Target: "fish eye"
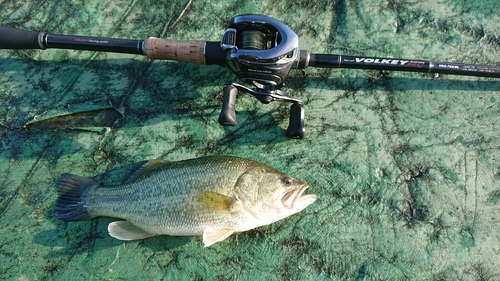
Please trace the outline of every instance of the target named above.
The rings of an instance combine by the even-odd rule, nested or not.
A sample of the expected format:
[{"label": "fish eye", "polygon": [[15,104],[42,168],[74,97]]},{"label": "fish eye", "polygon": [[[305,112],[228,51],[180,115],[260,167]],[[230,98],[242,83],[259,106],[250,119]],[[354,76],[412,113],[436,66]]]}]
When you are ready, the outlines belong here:
[{"label": "fish eye", "polygon": [[281,180],[284,185],[289,186],[293,183],[293,181],[290,177],[284,176],[280,178],[282,179]]}]

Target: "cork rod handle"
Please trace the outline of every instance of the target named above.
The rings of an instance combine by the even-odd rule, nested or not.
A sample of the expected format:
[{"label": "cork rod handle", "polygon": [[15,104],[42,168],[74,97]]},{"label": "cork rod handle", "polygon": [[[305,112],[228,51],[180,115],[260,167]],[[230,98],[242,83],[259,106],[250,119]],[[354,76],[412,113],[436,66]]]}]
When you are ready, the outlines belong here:
[{"label": "cork rod handle", "polygon": [[160,59],[171,60],[201,64],[206,64],[205,59],[205,45],[206,41],[192,40],[171,40],[152,37],[145,40],[144,51],[146,56],[147,56],[151,59]]}]

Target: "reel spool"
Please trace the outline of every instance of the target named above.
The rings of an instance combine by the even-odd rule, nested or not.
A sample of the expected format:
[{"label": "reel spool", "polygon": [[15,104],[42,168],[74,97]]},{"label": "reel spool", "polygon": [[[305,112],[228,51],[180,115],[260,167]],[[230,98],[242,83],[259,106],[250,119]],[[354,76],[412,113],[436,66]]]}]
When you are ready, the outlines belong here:
[{"label": "reel spool", "polygon": [[238,48],[242,49],[251,50],[264,50],[268,49],[268,41],[265,34],[262,32],[258,30],[248,29],[250,30],[242,30],[241,35],[237,37],[237,44]]},{"label": "reel spool", "polygon": [[239,79],[254,86],[253,89],[234,83],[228,83],[224,88],[223,107],[218,120],[221,125],[232,126],[237,125],[235,110],[235,104],[238,91],[246,93],[256,98],[263,103],[267,104],[273,101],[283,101],[292,102],[289,125],[287,131],[287,136],[293,138],[303,138],[305,132],[304,125],[304,107],[298,99],[290,98],[288,93],[279,89],[284,86],[283,81],[293,67],[298,68],[300,52],[298,46],[298,36],[285,24],[273,18],[260,15],[241,15],[233,18],[223,36],[221,46],[226,52],[225,66],[233,72]]}]

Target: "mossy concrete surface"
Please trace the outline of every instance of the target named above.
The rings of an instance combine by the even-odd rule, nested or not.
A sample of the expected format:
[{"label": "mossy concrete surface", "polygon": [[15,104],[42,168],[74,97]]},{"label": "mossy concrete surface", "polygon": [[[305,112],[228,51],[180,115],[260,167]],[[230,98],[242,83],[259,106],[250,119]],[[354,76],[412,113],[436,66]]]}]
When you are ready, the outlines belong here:
[{"label": "mossy concrete surface", "polygon": [[[85,51],[51,50],[0,50],[0,274],[2,280],[500,280],[500,81],[496,79],[367,70],[321,69],[292,70],[284,88],[295,98],[304,100],[307,136],[301,140],[286,139],[289,103],[262,104],[246,95],[237,97],[237,127],[221,127],[217,122],[224,84],[238,79],[222,67],[163,61],[152,61],[143,56]],[[265,14],[285,22],[301,37],[300,48],[319,53],[422,59],[500,66],[500,3],[496,0],[474,1],[449,0],[325,1],[23,1],[5,0],[0,3],[0,25],[52,33],[138,39],[153,36],[172,39],[220,40],[230,18],[239,14],[252,13]],[[159,158],[174,161],[215,154],[234,155],[260,161],[308,182],[319,199],[300,213],[273,224],[233,236],[206,249],[199,237],[156,237],[140,241],[123,242],[108,236],[107,225],[114,219],[100,218],[89,221],[66,223],[57,219],[52,208],[57,195],[53,184],[64,171],[90,177],[104,184],[119,184],[129,169],[142,160]]]}]

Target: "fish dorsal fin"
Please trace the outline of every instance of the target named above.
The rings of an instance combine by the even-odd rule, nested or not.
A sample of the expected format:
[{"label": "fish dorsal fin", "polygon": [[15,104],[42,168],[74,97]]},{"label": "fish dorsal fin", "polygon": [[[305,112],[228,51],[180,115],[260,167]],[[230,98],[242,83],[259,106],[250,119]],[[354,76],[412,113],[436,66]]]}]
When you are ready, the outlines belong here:
[{"label": "fish dorsal fin", "polygon": [[210,210],[226,212],[230,213],[232,204],[236,201],[234,198],[216,192],[208,191],[203,191],[198,194],[198,198],[201,206],[202,206]]},{"label": "fish dorsal fin", "polygon": [[134,182],[135,181],[143,176],[148,174],[155,170],[159,167],[167,163],[169,163],[169,161],[163,160],[148,160],[150,161],[145,161],[143,165],[142,165],[138,168],[132,171],[132,172],[128,178],[127,177],[126,183]]},{"label": "fish dorsal fin", "polygon": [[128,221],[116,221],[108,224],[108,231],[111,236],[117,239],[122,240],[134,240],[147,238],[157,235],[148,232]]},{"label": "fish dorsal fin", "polygon": [[208,247],[216,243],[224,240],[232,234],[234,233],[234,230],[230,229],[212,229],[208,228],[210,229],[205,229],[203,235],[203,239],[204,247]]}]

